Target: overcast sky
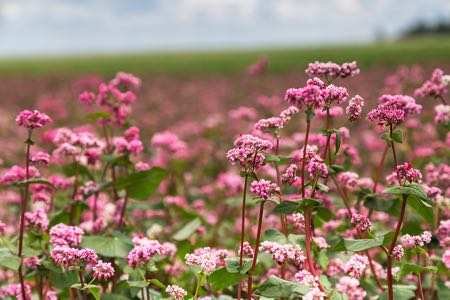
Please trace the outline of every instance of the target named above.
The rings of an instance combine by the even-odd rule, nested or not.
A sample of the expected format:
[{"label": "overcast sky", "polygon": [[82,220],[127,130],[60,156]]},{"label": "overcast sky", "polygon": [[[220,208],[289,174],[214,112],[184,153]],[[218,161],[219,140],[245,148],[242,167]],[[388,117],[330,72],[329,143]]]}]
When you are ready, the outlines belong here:
[{"label": "overcast sky", "polygon": [[183,0],[0,0],[0,56],[82,53],[90,53],[155,50],[209,49],[267,47],[279,47],[293,45],[307,45],[328,43],[363,42],[374,40],[379,32],[389,36],[394,36],[416,21],[421,20],[431,22],[438,19],[450,18],[450,0],[444,0]]}]

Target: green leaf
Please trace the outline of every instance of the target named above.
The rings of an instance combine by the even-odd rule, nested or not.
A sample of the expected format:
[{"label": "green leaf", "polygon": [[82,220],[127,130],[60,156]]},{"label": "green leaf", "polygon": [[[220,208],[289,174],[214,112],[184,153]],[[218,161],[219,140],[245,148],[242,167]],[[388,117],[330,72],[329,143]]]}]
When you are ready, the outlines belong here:
[{"label": "green leaf", "polygon": [[153,279],[148,280],[149,283],[155,285],[160,288],[163,289],[164,289],[167,287],[157,279],[153,278]]},{"label": "green leaf", "polygon": [[389,142],[393,141],[392,140],[389,134],[390,133],[385,133],[387,132],[383,133],[380,135],[380,138]]},{"label": "green leaf", "polygon": [[243,260],[243,266],[241,271],[240,268],[240,260],[238,257],[228,258],[225,261],[225,267],[228,273],[239,273],[243,274],[247,273],[250,269],[251,268],[252,260],[247,258]]},{"label": "green leaf", "polygon": [[120,284],[125,288],[130,288],[134,287],[139,288],[143,288],[147,287],[150,283],[150,282],[142,280],[138,281],[124,281],[124,282]]},{"label": "green leaf", "polygon": [[411,183],[409,184],[405,184],[405,186],[395,186],[387,188],[384,192],[385,194],[396,195],[413,195],[417,196],[420,200],[426,201],[428,200],[427,196],[423,189],[421,185],[416,183]]},{"label": "green leaf", "polygon": [[89,291],[93,296],[96,300],[99,300],[100,298],[100,287],[92,284],[84,285],[84,287],[79,283],[71,285],[71,289],[72,288],[80,290],[89,290]]},{"label": "green leaf", "polygon": [[321,183],[318,183],[317,182],[316,187],[323,192],[327,192],[329,191],[329,187],[328,187],[325,185]]},{"label": "green leaf", "polygon": [[65,176],[70,177],[76,176],[77,174],[82,175],[90,179],[90,180],[94,180],[94,178],[92,174],[90,172],[87,167],[78,163],[74,162],[75,163],[68,164],[63,166],[62,170]]},{"label": "green leaf", "polygon": [[265,161],[266,163],[271,162],[279,162],[280,160],[278,156],[269,154],[265,154]]},{"label": "green leaf", "polygon": [[324,269],[328,268],[327,267],[329,262],[327,250],[325,249],[321,249],[319,252],[318,258],[317,260],[320,266]]},{"label": "green leaf", "polygon": [[299,203],[301,208],[305,209],[306,208],[310,208],[319,207],[323,205],[323,200],[319,199],[309,198],[304,198],[302,199],[294,200],[295,203]]},{"label": "green leaf", "polygon": [[31,179],[20,181],[14,184],[14,185],[19,187],[32,184],[44,184],[49,186],[56,190],[56,187],[50,182],[44,179],[40,178],[35,178]]},{"label": "green leaf", "polygon": [[202,223],[200,219],[198,218],[195,219],[188,223],[182,228],[174,234],[173,239],[177,241],[185,240],[189,238],[196,230]]},{"label": "green leaf", "polygon": [[256,290],[261,296],[269,298],[275,298],[277,299],[290,297],[292,293],[296,293],[302,295],[306,294],[308,290],[307,288],[303,286],[298,283],[285,280],[273,275],[271,275],[268,279],[261,284]]},{"label": "green leaf", "polygon": [[18,270],[18,269],[20,265],[20,258],[17,256],[11,253],[9,249],[5,248],[0,248],[0,266],[14,270]]},{"label": "green leaf", "polygon": [[412,208],[426,221],[430,224],[434,224],[434,219],[435,219],[433,207],[425,201],[424,201],[420,199],[416,196],[414,195],[410,195],[407,200],[407,204]]},{"label": "green leaf", "polygon": [[398,143],[402,143],[403,141],[403,134],[401,130],[401,129],[398,128],[392,132],[392,140]]},{"label": "green leaf", "polygon": [[418,275],[422,272],[429,272],[436,273],[438,269],[436,266],[425,266],[425,267],[414,264],[408,263],[404,263],[401,267],[400,271],[398,272],[396,276],[396,280],[399,281],[401,280],[408,275],[413,274]]},{"label": "green leaf", "polygon": [[281,244],[286,244],[287,242],[286,236],[282,233],[275,229],[272,228],[265,231],[262,240],[264,241],[268,241],[275,242]]},{"label": "green leaf", "polygon": [[79,280],[77,271],[76,271],[54,272],[52,270],[50,278],[52,286],[56,288],[61,289],[69,287],[74,284],[78,282]]},{"label": "green leaf", "polygon": [[93,249],[100,255],[107,257],[123,258],[128,255],[129,251],[133,248],[133,245],[131,239],[125,236],[115,236],[111,237],[99,236],[84,236],[82,239],[81,246]]},{"label": "green leaf", "polygon": [[392,239],[392,235],[390,232],[386,234],[372,239],[341,239],[333,248],[334,251],[342,251],[346,250],[354,252],[357,252],[375,247],[381,246],[391,239]]},{"label": "green leaf", "polygon": [[[393,285],[393,295],[395,300],[407,300],[411,299],[416,296],[415,295],[415,286],[397,285]],[[389,298],[387,289],[385,289],[383,293],[380,296],[378,300],[388,300]]]},{"label": "green leaf", "polygon": [[165,177],[168,173],[163,169],[158,167],[154,167],[149,170],[141,171],[136,172],[124,177],[120,178],[114,183],[112,185],[117,189],[127,189],[129,197],[138,200],[146,200],[155,192],[158,187],[160,183]]},{"label": "green leaf", "polygon": [[239,281],[239,274],[237,273],[229,273],[226,268],[220,268],[212,273],[209,277],[209,282],[211,283],[213,291],[216,292],[224,290],[226,288],[235,284]]},{"label": "green leaf", "polygon": [[110,113],[105,111],[101,111],[99,112],[95,112],[87,115],[85,118],[86,121],[89,122],[97,121],[97,120],[102,118],[104,119],[108,119],[110,117]]},{"label": "green leaf", "polygon": [[130,298],[124,295],[114,293],[108,294],[110,293],[102,295],[101,300],[127,300]]},{"label": "green leaf", "polygon": [[341,135],[340,131],[336,131],[335,134],[336,139],[335,140],[335,150],[334,154],[336,155],[338,152],[340,148],[341,142]]},{"label": "green leaf", "polygon": [[280,214],[284,214],[288,215],[299,211],[301,209],[300,208],[299,204],[291,201],[286,201],[286,200],[282,202],[281,202],[277,205],[274,207],[273,212],[276,213]]}]

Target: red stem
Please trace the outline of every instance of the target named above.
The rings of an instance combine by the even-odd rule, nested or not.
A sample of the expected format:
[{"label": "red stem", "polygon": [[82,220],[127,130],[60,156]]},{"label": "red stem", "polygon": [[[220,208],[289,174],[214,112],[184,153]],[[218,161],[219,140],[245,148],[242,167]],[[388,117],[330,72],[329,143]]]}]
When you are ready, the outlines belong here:
[{"label": "red stem", "polygon": [[[241,227],[240,248],[240,262],[239,260],[240,269],[242,269],[243,265],[243,246],[244,242],[245,226],[245,221],[246,195],[248,180],[248,173],[246,173],[244,182],[244,186],[242,202],[241,217]],[[240,273],[239,277],[238,296],[238,300],[242,299],[241,298],[242,288],[242,277]]]},{"label": "red stem", "polygon": [[[308,209],[304,209],[305,229],[306,249],[307,261],[310,273],[315,277],[317,277],[317,273],[314,267],[314,262],[312,257],[311,244],[311,225],[312,209],[310,208],[306,208]],[[318,282],[319,288],[322,292],[325,292],[325,290],[321,284],[319,280]]]},{"label": "red stem", "polygon": [[247,293],[247,300],[251,300],[252,298],[252,293],[253,273],[256,266],[259,249],[260,239],[262,227],[262,223],[264,208],[264,202],[261,202],[260,207],[258,223],[256,240],[255,244],[253,260],[252,263],[251,268],[248,274]]},{"label": "red stem", "polygon": [[373,193],[376,193],[377,188],[381,175],[384,162],[385,161],[389,146],[386,143],[381,159],[377,168],[377,173],[375,178],[374,181]]},{"label": "red stem", "polygon": [[302,166],[302,181],[301,185],[302,191],[302,198],[305,198],[305,173],[306,155],[306,150],[308,142],[309,136],[310,126],[310,122],[311,121],[307,120],[307,124],[305,136],[303,151]]}]

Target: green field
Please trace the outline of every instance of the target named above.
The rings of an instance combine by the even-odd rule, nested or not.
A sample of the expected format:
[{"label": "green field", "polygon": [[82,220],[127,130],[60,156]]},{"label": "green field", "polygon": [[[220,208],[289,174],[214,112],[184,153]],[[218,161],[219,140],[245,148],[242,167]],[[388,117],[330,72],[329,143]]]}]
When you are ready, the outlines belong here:
[{"label": "green field", "polygon": [[209,74],[213,73],[232,74],[242,71],[244,67],[254,62],[261,54],[268,55],[270,65],[269,72],[274,73],[287,72],[304,68],[307,63],[316,60],[326,61],[330,60],[339,62],[357,60],[360,66],[365,67],[376,65],[391,65],[419,63],[450,63],[450,36],[421,39],[407,40],[388,43],[386,42],[367,45],[356,45],[279,49],[266,49],[243,51],[222,51],[170,53],[145,53],[56,57],[15,58],[9,59],[0,59],[0,75],[39,75],[47,73],[98,73],[109,75],[121,70],[132,72],[138,75],[159,74],[177,75],[188,74]]}]

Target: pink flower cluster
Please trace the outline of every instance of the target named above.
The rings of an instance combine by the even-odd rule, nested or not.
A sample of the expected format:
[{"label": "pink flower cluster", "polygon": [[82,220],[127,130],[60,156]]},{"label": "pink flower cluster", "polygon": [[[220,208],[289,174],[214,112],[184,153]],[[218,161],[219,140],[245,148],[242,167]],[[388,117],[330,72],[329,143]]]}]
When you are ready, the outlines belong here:
[{"label": "pink flower cluster", "polygon": [[93,268],[93,276],[99,279],[100,280],[105,279],[105,280],[114,276],[114,269],[111,264],[112,263],[106,262],[101,261],[103,260],[98,260],[98,261],[94,267]]},{"label": "pink flower cluster", "polygon": [[430,243],[432,236],[432,234],[428,231],[426,231],[421,235],[412,236],[408,234],[403,235],[400,239],[401,243],[402,243],[403,247],[408,248],[423,247],[425,243],[426,244]]},{"label": "pink flower cluster", "polygon": [[26,224],[28,227],[32,227],[37,230],[39,230],[45,232],[48,230],[49,220],[46,212],[43,208],[39,207],[35,211],[31,212],[26,212],[25,215],[25,220]]},{"label": "pink flower cluster", "polygon": [[274,242],[269,241],[265,241],[261,243],[259,249],[260,251],[267,254],[272,255],[272,259],[276,262],[281,265],[286,261],[289,260],[293,261],[296,265],[302,265],[306,258],[303,253],[303,251],[298,245],[288,244],[281,244]]},{"label": "pink flower cluster", "polygon": [[50,252],[51,256],[55,262],[55,263],[59,265],[63,265],[70,270],[80,269],[88,263],[96,264],[97,260],[97,255],[95,251],[91,249],[87,248],[80,249],[67,247],[68,246],[57,246]]},{"label": "pink flower cluster", "polygon": [[280,129],[284,127],[285,122],[283,118],[279,117],[273,117],[266,119],[262,119],[257,122],[254,127],[257,130],[259,130],[263,132],[269,132],[277,130],[275,129]]},{"label": "pink flower cluster", "polygon": [[368,264],[368,260],[367,257],[358,254],[354,254],[347,262],[344,267],[344,272],[349,274],[349,276],[356,279],[360,278],[366,268]]},{"label": "pink flower cluster", "polygon": [[16,118],[16,122],[18,126],[21,126],[26,128],[31,129],[41,128],[47,124],[52,122],[51,118],[45,114],[37,110],[31,111],[29,110],[25,110],[20,112]]},{"label": "pink flower cluster", "polygon": [[366,298],[367,293],[363,288],[359,287],[360,283],[358,279],[347,276],[342,276],[344,277],[339,278],[339,281],[336,286],[337,290],[342,293],[348,296],[349,300],[362,300]]},{"label": "pink flower cluster", "polygon": [[135,127],[131,127],[124,132],[124,137],[114,137],[113,141],[115,153],[119,155],[124,155],[130,153],[136,156],[141,152],[142,152],[144,148],[139,134],[139,128]]},{"label": "pink flower cluster", "polygon": [[293,222],[296,229],[300,230],[304,228],[305,228],[305,222],[303,214],[299,213],[295,213],[291,215],[290,215],[287,217],[289,221]]},{"label": "pink flower cluster", "polygon": [[32,300],[32,291],[30,286],[26,284],[24,287],[25,287],[25,295],[22,295],[21,285],[19,284],[11,284],[7,286],[0,288],[0,297],[3,299],[9,299],[9,297],[14,297],[19,300]]},{"label": "pink flower cluster", "polygon": [[42,164],[47,167],[50,161],[50,155],[47,153],[43,152],[39,151],[41,152],[38,152],[34,155],[32,157],[30,161],[34,164],[39,165],[37,164]]},{"label": "pink flower cluster", "polygon": [[395,246],[392,252],[392,256],[396,259],[400,261],[402,258],[404,254],[404,249],[402,245],[399,245]]},{"label": "pink flower cluster", "polygon": [[360,73],[360,71],[357,65],[356,61],[343,63],[342,65],[337,64],[332,62],[320,62],[316,61],[315,63],[310,63],[308,67],[305,72],[311,77],[320,77],[327,78],[329,81],[338,77],[344,78],[348,77],[352,77]]},{"label": "pink flower cluster", "polygon": [[407,162],[403,163],[405,164],[399,165],[397,166],[393,172],[393,176],[394,174],[400,182],[405,181],[409,182],[410,183],[417,182],[415,183],[420,183],[422,179],[422,175],[420,171],[420,170],[412,168],[411,164]]},{"label": "pink flower cluster", "polygon": [[348,190],[350,191],[354,191],[357,188],[358,184],[359,175],[353,172],[347,171],[346,172],[342,172],[337,175],[337,179],[340,184]]},{"label": "pink flower cluster", "polygon": [[432,97],[443,97],[446,93],[446,88],[443,81],[444,72],[440,69],[438,68],[433,71],[431,78],[424,83],[420,88],[416,89],[414,93],[415,97],[419,98]]},{"label": "pink flower cluster", "polygon": [[437,229],[436,232],[437,237],[439,238],[441,248],[442,247],[446,247],[450,246],[450,220],[441,220]]},{"label": "pink flower cluster", "polygon": [[297,169],[297,165],[295,164],[291,164],[286,170],[284,174],[282,174],[281,179],[283,183],[291,185],[295,183],[298,179],[298,178],[296,175]]},{"label": "pink flower cluster", "polygon": [[76,226],[71,226],[60,223],[50,228],[50,243],[56,246],[68,246],[70,247],[79,245],[81,243],[81,239],[85,232],[80,228]]},{"label": "pink flower cluster", "polygon": [[351,219],[351,223],[355,225],[356,229],[360,232],[371,231],[371,229],[372,225],[370,220],[368,218],[361,214],[353,213]]},{"label": "pink flower cluster", "polygon": [[274,183],[268,180],[262,179],[258,181],[254,181],[251,183],[250,190],[251,192],[256,194],[259,198],[267,199],[272,196],[280,192],[280,188]]},{"label": "pink flower cluster", "polygon": [[438,104],[440,105],[435,106],[435,115],[434,122],[437,124],[448,124],[450,121],[450,105]]},{"label": "pink flower cluster", "polygon": [[349,116],[348,118],[350,122],[358,121],[361,117],[362,111],[362,109],[364,105],[364,100],[361,96],[357,95],[349,99],[349,103],[346,109],[346,114],[350,115]]},{"label": "pink flower cluster", "polygon": [[447,268],[450,268],[450,249],[448,249],[443,253],[442,258],[442,260]]},{"label": "pink flower cluster", "polygon": [[[243,255],[244,255],[250,258],[253,258],[254,254],[254,250],[248,241],[244,241],[242,249],[243,249]],[[238,249],[238,254],[240,254],[240,249]]]},{"label": "pink flower cluster", "polygon": [[291,88],[286,91],[284,99],[287,102],[291,105],[293,105],[300,109],[305,105],[307,107],[311,109],[321,109],[325,105],[325,101],[328,97],[329,93],[324,83],[318,78],[309,79],[306,86],[302,88]]},{"label": "pink flower cluster", "polygon": [[165,291],[169,294],[169,296],[173,298],[175,300],[183,300],[186,295],[187,297],[187,292],[182,288],[176,285],[168,285]]},{"label": "pink flower cluster", "polygon": [[[9,184],[13,184],[22,181],[26,180],[26,171],[24,168],[14,165],[9,169],[4,172],[0,180],[0,183],[5,185]],[[39,170],[32,166],[30,166],[29,169],[29,178],[35,178],[40,176],[40,174]]]},{"label": "pink flower cluster", "polygon": [[231,164],[239,163],[243,167],[247,169],[257,169],[265,164],[264,160],[265,158],[264,154],[260,152],[266,150],[273,148],[272,142],[247,134],[241,136],[234,142],[235,148],[230,149],[227,153],[226,156],[228,160]]},{"label": "pink flower cluster", "polygon": [[150,262],[153,257],[157,255],[162,255],[166,254],[166,248],[159,241],[155,240],[150,240],[146,239],[143,243],[140,239],[138,243],[134,240],[135,246],[129,253],[126,258],[128,265],[134,269],[142,266]]},{"label": "pink flower cluster", "polygon": [[189,253],[185,255],[185,263],[189,266],[197,265],[201,267],[202,271],[206,273],[213,273],[216,267],[221,267],[225,266],[225,259],[229,256],[229,252],[226,250],[216,249],[208,247],[203,248],[195,249],[194,253]]},{"label": "pink flower cluster", "polygon": [[310,180],[314,180],[315,178],[320,176],[321,177],[326,178],[328,175],[328,170],[326,164],[323,159],[320,156],[316,155],[308,162],[307,169],[309,173],[309,176]]}]

